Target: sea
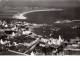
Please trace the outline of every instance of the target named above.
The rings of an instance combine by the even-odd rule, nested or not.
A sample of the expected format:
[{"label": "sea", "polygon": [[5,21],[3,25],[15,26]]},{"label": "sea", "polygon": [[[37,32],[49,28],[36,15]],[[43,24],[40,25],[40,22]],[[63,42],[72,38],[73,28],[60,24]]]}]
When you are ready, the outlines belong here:
[{"label": "sea", "polygon": [[78,8],[72,9],[74,8],[69,8],[60,10],[48,11],[44,10],[46,11],[40,11],[28,13],[24,14],[25,17],[27,17],[26,21],[30,22],[28,23],[42,24],[42,25],[45,24],[46,24],[46,25],[39,27],[33,29],[33,32],[44,37],[44,38],[48,38],[53,37],[54,38],[58,38],[59,35],[63,37],[65,39],[73,39],[77,37],[80,37],[80,13],[79,15],[80,10],[79,12],[80,9]]},{"label": "sea", "polygon": [[[80,7],[69,7],[65,8],[58,8],[63,10],[52,10],[48,11],[50,10],[46,11],[44,8],[44,11],[39,11],[39,10],[34,12],[26,13],[23,15],[27,18],[23,20],[27,21],[29,23],[41,24],[45,26],[43,26],[35,28],[34,27],[32,31],[37,34],[43,36],[44,38],[48,38],[53,37],[54,38],[58,38],[59,35],[63,37],[61,38],[68,39],[72,39],[78,37],[80,37]],[[0,18],[1,20],[5,20],[9,22],[14,19],[11,17],[13,14],[13,12],[9,12],[9,13],[8,15],[8,11],[6,15],[4,14],[3,16],[2,13],[0,14]],[[14,18],[17,20],[20,20],[18,19]],[[1,12],[2,12],[2,10],[0,11]],[[29,11],[24,11],[27,12]],[[44,25],[45,24],[47,25]]]}]

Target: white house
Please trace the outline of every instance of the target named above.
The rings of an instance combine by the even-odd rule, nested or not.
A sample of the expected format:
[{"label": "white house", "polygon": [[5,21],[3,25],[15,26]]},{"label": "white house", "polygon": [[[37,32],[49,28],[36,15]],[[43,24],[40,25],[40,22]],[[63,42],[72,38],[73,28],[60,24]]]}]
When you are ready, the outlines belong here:
[{"label": "white house", "polygon": [[28,35],[32,32],[30,31],[23,31],[22,34],[24,35]]}]

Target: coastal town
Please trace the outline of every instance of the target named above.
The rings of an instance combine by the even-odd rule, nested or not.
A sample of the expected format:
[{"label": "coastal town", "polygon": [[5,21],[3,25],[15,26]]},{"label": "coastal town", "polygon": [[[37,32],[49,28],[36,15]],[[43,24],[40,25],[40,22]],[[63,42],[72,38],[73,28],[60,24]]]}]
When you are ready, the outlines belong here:
[{"label": "coastal town", "polygon": [[74,54],[70,52],[73,51],[80,51],[80,38],[78,37],[77,37],[74,39],[70,39],[69,41],[64,39],[65,38],[61,38],[63,37],[59,35],[59,37],[57,38],[51,38],[53,37],[49,38],[44,38],[43,36],[39,35],[37,35],[37,34],[33,32],[33,28],[44,26],[46,25],[39,24],[41,25],[33,24],[29,23],[25,21],[14,21],[16,20],[9,22],[11,23],[7,23],[7,21],[1,21],[0,19],[0,55],[6,55],[4,54],[8,55],[6,54],[10,55],[8,54],[13,55],[11,54],[16,55],[14,54],[21,55],[67,55],[66,51],[68,51],[69,54]]},{"label": "coastal town", "polygon": [[34,55],[32,56],[41,55],[45,56],[48,55],[52,56],[55,55],[80,55],[80,13],[80,6],[79,1],[72,1],[67,0],[63,1],[50,0],[0,0],[0,55]]}]

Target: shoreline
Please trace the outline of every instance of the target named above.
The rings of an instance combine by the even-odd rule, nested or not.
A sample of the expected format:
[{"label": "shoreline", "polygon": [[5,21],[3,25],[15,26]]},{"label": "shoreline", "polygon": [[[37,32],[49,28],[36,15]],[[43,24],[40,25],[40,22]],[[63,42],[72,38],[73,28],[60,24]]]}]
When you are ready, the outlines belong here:
[{"label": "shoreline", "polygon": [[30,11],[17,14],[12,17],[12,18],[21,19],[27,19],[27,17],[23,16],[26,14],[35,12],[46,11],[62,11],[64,9],[45,9],[43,10],[34,10]]}]

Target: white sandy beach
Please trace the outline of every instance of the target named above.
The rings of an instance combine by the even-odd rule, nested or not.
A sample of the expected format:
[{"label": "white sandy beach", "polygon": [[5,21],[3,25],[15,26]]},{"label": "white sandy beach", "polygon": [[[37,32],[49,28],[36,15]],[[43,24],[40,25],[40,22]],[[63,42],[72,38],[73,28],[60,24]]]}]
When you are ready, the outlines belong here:
[{"label": "white sandy beach", "polygon": [[13,18],[20,19],[26,19],[28,18],[23,15],[34,12],[45,11],[60,11],[64,9],[46,9],[44,10],[36,10],[25,12],[14,15]]}]

